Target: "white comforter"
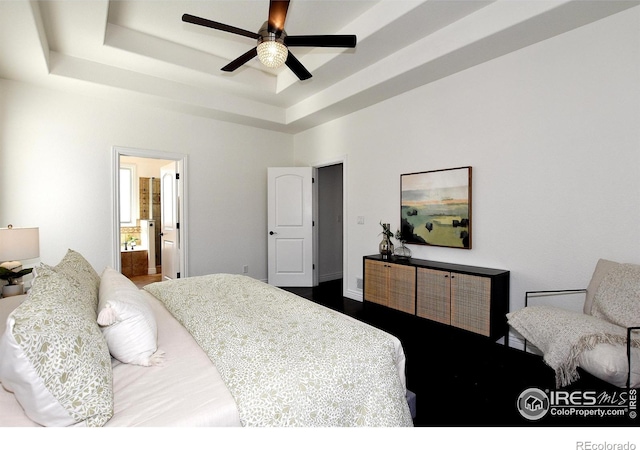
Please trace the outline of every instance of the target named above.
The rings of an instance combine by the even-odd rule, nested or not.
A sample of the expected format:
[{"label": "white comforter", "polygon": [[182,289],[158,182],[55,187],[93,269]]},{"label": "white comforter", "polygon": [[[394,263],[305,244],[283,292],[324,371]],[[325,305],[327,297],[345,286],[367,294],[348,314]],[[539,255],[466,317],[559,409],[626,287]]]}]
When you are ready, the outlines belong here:
[{"label": "white comforter", "polygon": [[404,379],[398,372],[399,365],[404,371],[404,355],[397,339],[382,331],[290,293],[245,276],[217,274],[152,284],[144,288],[164,303],[167,308],[188,330],[213,361],[237,403],[241,422],[245,426],[412,426],[412,418],[406,401]]}]

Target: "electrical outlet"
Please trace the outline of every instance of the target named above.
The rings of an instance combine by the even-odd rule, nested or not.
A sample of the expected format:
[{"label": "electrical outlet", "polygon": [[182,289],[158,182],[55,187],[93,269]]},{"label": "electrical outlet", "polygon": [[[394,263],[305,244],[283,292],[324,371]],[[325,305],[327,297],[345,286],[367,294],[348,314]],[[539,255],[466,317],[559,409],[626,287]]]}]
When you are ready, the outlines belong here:
[{"label": "electrical outlet", "polygon": [[243,269],[242,269],[244,274],[247,274],[249,270],[249,269],[248,265],[243,265]]},{"label": "electrical outlet", "polygon": [[357,288],[359,289],[363,289],[363,279],[361,278],[357,278],[356,280]]}]

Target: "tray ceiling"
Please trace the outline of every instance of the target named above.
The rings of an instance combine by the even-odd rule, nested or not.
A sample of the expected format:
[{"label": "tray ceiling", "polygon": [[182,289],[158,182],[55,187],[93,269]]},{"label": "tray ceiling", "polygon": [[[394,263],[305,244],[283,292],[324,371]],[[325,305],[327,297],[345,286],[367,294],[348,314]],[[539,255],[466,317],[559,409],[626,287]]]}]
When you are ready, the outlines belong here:
[{"label": "tray ceiling", "polygon": [[219,69],[256,45],[252,39],[182,22],[182,14],[187,13],[257,32],[267,17],[269,0],[156,1],[152,0],[0,1],[0,77],[115,99],[122,99],[248,125],[291,133],[296,133],[484,62],[637,5],[638,1],[440,0],[340,0],[291,0],[285,27],[288,34],[356,34],[359,40],[355,49],[291,48],[295,55],[314,76],[301,82],[285,67],[273,70],[262,66],[256,59],[230,74]]}]

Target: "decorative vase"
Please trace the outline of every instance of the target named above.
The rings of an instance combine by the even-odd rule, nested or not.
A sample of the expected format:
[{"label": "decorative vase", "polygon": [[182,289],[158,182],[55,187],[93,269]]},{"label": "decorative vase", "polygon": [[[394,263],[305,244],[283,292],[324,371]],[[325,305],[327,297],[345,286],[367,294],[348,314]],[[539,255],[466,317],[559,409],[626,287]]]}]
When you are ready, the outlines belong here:
[{"label": "decorative vase", "polygon": [[392,242],[390,240],[388,236],[384,235],[383,234],[383,238],[379,245],[379,251],[382,257],[382,259],[389,259],[394,253],[394,246]]},{"label": "decorative vase", "polygon": [[401,246],[397,247],[394,253],[395,256],[403,258],[410,258],[411,256],[411,250],[407,247],[405,246],[404,242],[401,242]]}]

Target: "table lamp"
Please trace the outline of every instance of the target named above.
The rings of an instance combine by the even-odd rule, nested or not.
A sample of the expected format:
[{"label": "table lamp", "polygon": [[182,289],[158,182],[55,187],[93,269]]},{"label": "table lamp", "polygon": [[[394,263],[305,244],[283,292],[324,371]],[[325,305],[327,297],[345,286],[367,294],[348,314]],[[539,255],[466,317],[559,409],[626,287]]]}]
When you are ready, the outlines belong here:
[{"label": "table lamp", "polygon": [[7,284],[2,287],[2,293],[3,297],[24,294],[24,287],[21,281],[22,276],[30,273],[33,269],[22,269],[22,264],[20,260],[33,259],[39,257],[39,228],[15,228],[11,224],[5,228],[0,228],[0,265],[0,279],[7,281]]}]

